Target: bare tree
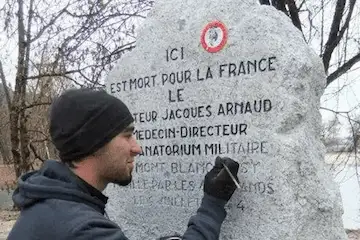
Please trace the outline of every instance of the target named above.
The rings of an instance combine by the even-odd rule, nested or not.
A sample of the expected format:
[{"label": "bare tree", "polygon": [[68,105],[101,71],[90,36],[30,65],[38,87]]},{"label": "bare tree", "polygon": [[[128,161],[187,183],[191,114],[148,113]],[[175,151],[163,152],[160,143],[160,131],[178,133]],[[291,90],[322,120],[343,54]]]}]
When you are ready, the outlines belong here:
[{"label": "bare tree", "polygon": [[[266,5],[271,5],[283,12],[289,17],[294,25],[301,31],[304,36],[304,39],[309,43],[314,37],[318,36],[320,39],[320,49],[319,54],[323,62],[325,70],[328,74],[327,79],[327,86],[344,74],[353,67],[356,63],[360,62],[360,45],[359,32],[353,33],[358,35],[351,36],[351,23],[356,21],[355,18],[360,20],[360,16],[353,16],[355,7],[356,0],[336,0],[334,12],[333,10],[332,15],[333,17],[330,25],[330,29],[326,29],[328,23],[324,19],[326,5],[330,5],[331,1],[327,1],[323,0],[319,1],[310,1],[303,0],[299,1],[291,0],[260,0],[260,3]],[[337,64],[332,67],[331,64],[333,60],[334,51],[340,48],[343,53],[343,58],[337,60]],[[350,44],[351,40],[357,45],[358,49],[354,52],[353,50],[345,47]],[[319,18],[319,25],[314,25],[315,18]],[[308,16],[301,21],[301,15],[305,14]],[[305,32],[304,27],[305,27],[309,30]],[[353,24],[355,28],[359,26]]]},{"label": "bare tree", "polygon": [[357,155],[359,152],[360,154],[360,116],[357,116],[355,120],[348,122],[350,123],[349,134],[349,142],[348,151],[353,152]]},{"label": "bare tree", "polygon": [[336,150],[343,148],[341,140],[339,136],[340,126],[340,122],[337,115],[335,115],[332,119],[324,123],[322,127],[321,135],[321,139],[328,150],[329,151],[338,151]]},{"label": "bare tree", "polygon": [[[35,154],[33,141],[29,134],[29,117],[33,108],[49,104],[49,101],[32,101],[29,97],[29,86],[36,86],[38,81],[44,78],[52,79],[56,77],[68,79],[74,84],[78,86],[102,87],[101,80],[105,73],[112,67],[112,63],[120,57],[124,52],[133,49],[135,41],[135,24],[145,18],[145,14],[151,7],[152,1],[112,0],[94,1],[62,0],[6,0],[1,7],[0,15],[5,21],[0,22],[7,33],[8,41],[1,48],[12,47],[13,42],[17,43],[17,62],[13,67],[13,72],[9,71],[5,75],[2,61],[6,61],[9,56],[0,58],[0,76],[4,86],[9,80],[5,77],[14,75],[15,83],[13,94],[6,93],[9,116],[12,158],[17,177],[31,168],[30,153]],[[47,58],[45,66],[43,58]]]},{"label": "bare tree", "polygon": [[[318,46],[315,50],[321,58],[327,75],[327,87],[338,84],[338,90],[332,94],[337,97],[344,93],[346,88],[350,88],[352,85],[345,81],[346,74],[357,69],[360,64],[360,4],[356,4],[357,0],[321,0],[317,1],[305,0],[260,0],[261,4],[273,6],[287,15],[303,35],[304,39],[309,45]],[[322,110],[327,111],[335,115],[335,119],[346,120],[351,127],[356,124],[354,116],[360,108],[360,103],[356,102],[350,109],[331,109],[323,107]],[[333,135],[327,135],[328,139],[324,139],[325,145],[333,147],[335,143],[342,144],[340,138]],[[346,145],[357,146],[357,139],[352,132],[349,138],[349,140],[355,141]],[[346,147],[338,148],[339,151],[348,151],[353,148]],[[329,127],[329,125],[325,123],[325,127]],[[341,127],[337,123],[336,128]]]}]

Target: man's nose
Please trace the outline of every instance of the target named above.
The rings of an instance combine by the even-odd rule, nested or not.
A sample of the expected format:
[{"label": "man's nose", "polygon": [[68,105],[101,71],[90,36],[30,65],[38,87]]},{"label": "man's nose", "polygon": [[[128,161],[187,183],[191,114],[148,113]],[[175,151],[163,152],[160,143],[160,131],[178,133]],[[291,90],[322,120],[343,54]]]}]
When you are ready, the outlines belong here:
[{"label": "man's nose", "polygon": [[137,142],[135,138],[133,140],[132,152],[137,155],[139,155],[142,151],[141,147],[140,146]]}]

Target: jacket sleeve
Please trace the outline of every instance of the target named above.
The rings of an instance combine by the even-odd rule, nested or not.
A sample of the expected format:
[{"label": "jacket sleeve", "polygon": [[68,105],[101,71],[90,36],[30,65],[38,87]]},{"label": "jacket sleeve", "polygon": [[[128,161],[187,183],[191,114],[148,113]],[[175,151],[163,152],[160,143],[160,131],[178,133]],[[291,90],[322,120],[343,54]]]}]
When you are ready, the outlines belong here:
[{"label": "jacket sleeve", "polygon": [[183,239],[188,240],[215,240],[219,239],[220,232],[221,226],[226,216],[226,212],[224,207],[227,201],[218,199],[206,194],[203,196],[202,202],[196,214],[190,218],[187,229],[183,236]]},{"label": "jacket sleeve", "polygon": [[81,240],[97,239],[106,240],[129,240],[124,234],[118,225],[105,218],[98,217],[94,217],[80,223],[73,228],[68,239]]}]

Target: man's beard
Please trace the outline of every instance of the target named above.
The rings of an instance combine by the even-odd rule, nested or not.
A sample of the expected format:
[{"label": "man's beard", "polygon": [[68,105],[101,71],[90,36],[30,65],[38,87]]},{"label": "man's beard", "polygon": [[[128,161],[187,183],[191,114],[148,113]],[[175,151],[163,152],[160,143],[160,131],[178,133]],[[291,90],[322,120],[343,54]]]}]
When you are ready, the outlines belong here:
[{"label": "man's beard", "polygon": [[117,180],[113,181],[113,183],[118,185],[121,186],[126,186],[130,184],[132,180],[132,176],[130,173],[130,176],[125,179],[119,180]]}]

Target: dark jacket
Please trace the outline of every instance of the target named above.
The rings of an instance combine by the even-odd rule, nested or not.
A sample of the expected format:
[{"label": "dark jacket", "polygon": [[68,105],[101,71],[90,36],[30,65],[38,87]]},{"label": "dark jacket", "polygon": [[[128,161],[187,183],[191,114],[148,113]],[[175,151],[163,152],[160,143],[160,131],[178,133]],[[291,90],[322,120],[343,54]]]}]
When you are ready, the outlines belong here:
[{"label": "dark jacket", "polygon": [[[9,235],[7,240],[67,240],[71,239],[78,240],[100,239],[107,240],[126,240],[126,238],[118,225],[104,216],[107,197],[76,176],[67,166],[57,161],[48,160],[40,170],[31,172],[24,175],[19,179],[18,187],[15,191],[13,197],[14,203],[21,209],[21,213]],[[226,215],[224,207],[226,202],[209,196],[205,195],[196,215],[190,218],[188,228],[184,234],[184,239],[195,240],[210,240],[219,238],[220,227]]]}]

